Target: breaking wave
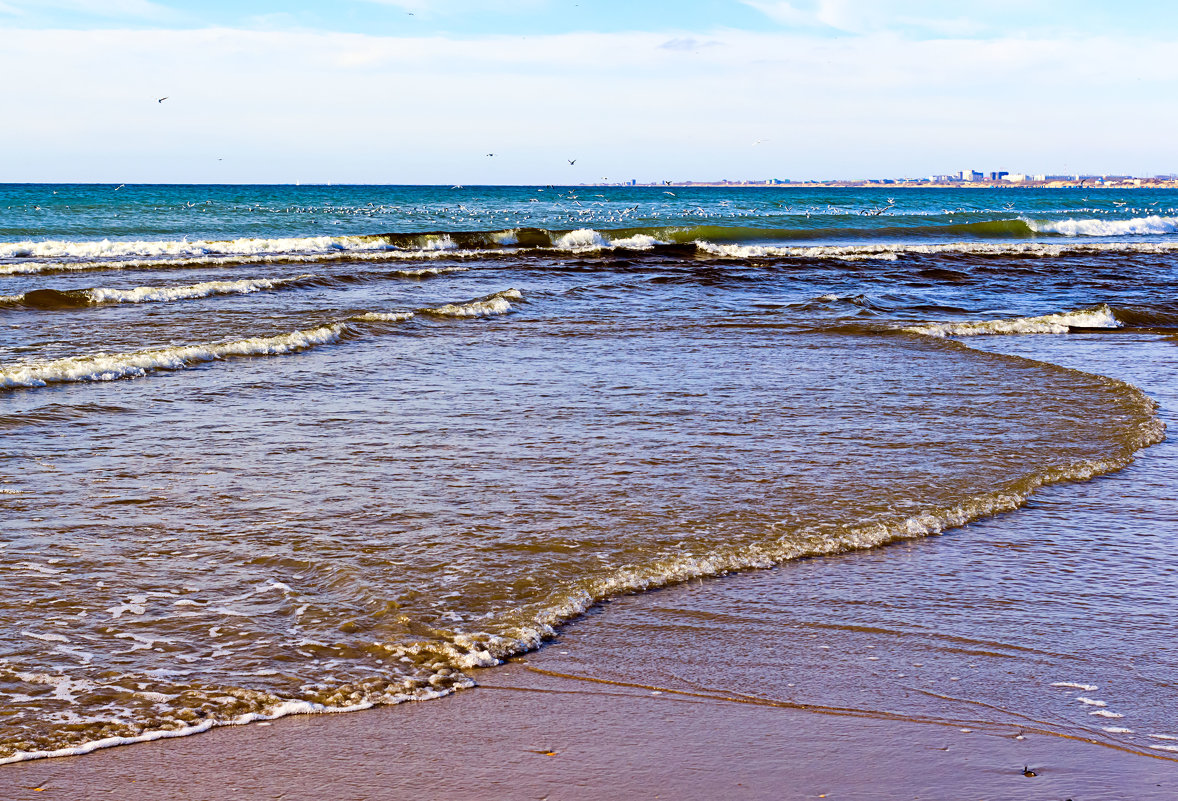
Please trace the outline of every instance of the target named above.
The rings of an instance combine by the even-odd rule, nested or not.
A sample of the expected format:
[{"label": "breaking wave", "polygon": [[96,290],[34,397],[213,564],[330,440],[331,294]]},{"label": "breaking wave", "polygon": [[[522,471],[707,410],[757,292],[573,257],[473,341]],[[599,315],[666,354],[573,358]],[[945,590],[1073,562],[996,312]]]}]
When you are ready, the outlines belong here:
[{"label": "breaking wave", "polygon": [[1112,236],[1163,235],[1178,232],[1178,218],[1153,215],[1148,217],[1123,220],[1091,219],[1070,219],[1059,221],[1040,221],[1028,220],[1027,223],[1033,231],[1075,237],[1081,236],[1104,237]]},{"label": "breaking wave", "polygon": [[154,371],[183,369],[202,363],[234,357],[283,355],[339,341],[345,330],[345,324],[336,323],[274,336],[249,338],[230,342],[150,349],[128,353],[100,353],[11,366],[0,369],[0,388],[42,387],[50,384],[114,380],[142,376]]},{"label": "breaking wave", "polygon": [[954,323],[929,324],[904,328],[906,332],[938,337],[1019,334],[1067,334],[1074,328],[1099,328],[1112,329],[1122,326],[1112,308],[1103,304],[1096,308],[1040,316]]},{"label": "breaking wave", "polygon": [[[519,228],[490,231],[442,231],[422,233],[389,233],[360,236],[230,240],[222,241],[60,241],[0,243],[0,276],[81,271],[175,269],[263,264],[310,264],[346,261],[379,261],[486,258],[499,255],[560,252],[659,251],[724,258],[806,258],[850,261],[893,260],[905,255],[950,253],[1047,257],[1070,254],[1116,252],[1169,253],[1178,251],[1178,242],[1081,243],[1061,240],[1101,236],[1174,233],[1178,228],[1178,218],[1150,217],[1131,220],[1074,220],[1056,221],[1006,220],[925,227],[900,227],[881,229],[773,229],[696,225],[671,225],[609,229],[580,228],[568,230]],[[803,243],[818,238],[835,243],[818,245]],[[920,239],[942,240],[923,244]]]},{"label": "breaking wave", "polygon": [[935,255],[954,254],[993,257],[1011,256],[1017,257],[1046,258],[1087,254],[1112,254],[1116,253],[1165,254],[1178,253],[1178,243],[1082,243],[1004,242],[1000,243],[962,242],[935,244],[878,244],[794,246],[723,244],[704,241],[696,244],[700,251],[711,256],[728,259],[764,259],[771,258],[834,259],[848,261],[877,259],[890,261],[906,255]]},{"label": "breaking wave", "polygon": [[246,279],[234,281],[214,281],[182,286],[154,287],[142,287],[126,290],[101,287],[78,290],[37,289],[15,296],[0,296],[0,305],[18,305],[42,309],[74,308],[105,304],[161,302],[202,298],[217,295],[241,295],[282,288],[305,285],[316,276],[305,274],[285,279]]},{"label": "breaking wave", "polygon": [[226,342],[156,348],[124,353],[100,353],[0,366],[0,389],[33,388],[55,384],[104,381],[141,377],[153,372],[181,370],[204,363],[238,357],[266,357],[296,353],[362,334],[355,324],[370,322],[402,322],[421,314],[460,318],[504,314],[512,309],[510,300],[522,300],[519,290],[511,289],[463,303],[424,308],[413,312],[363,314],[311,328],[265,337],[254,337]]}]

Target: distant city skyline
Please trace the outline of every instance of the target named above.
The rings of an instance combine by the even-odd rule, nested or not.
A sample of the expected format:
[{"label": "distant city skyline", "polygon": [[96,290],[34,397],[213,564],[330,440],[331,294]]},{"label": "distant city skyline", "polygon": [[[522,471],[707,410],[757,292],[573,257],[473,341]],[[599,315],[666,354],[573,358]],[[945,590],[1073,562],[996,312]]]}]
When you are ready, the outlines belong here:
[{"label": "distant city skyline", "polygon": [[498,184],[700,180],[707,175],[781,175],[797,180],[945,174],[944,165],[998,165],[1010,173],[1151,175],[1175,171],[1171,134],[1178,126],[1178,108],[1168,100],[1178,82],[1178,6],[1153,2],[969,1],[947,6],[925,0],[698,0],[673,4],[538,0],[365,0],[232,3],[158,0],[0,0],[0,68],[7,76],[0,95],[11,114],[0,132],[0,181],[445,183]]}]

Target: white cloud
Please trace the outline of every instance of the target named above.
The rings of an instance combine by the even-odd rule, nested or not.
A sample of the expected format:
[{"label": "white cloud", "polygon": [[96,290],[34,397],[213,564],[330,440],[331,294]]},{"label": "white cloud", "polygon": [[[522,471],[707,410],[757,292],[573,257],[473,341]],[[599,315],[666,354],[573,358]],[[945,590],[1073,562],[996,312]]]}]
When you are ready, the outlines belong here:
[{"label": "white cloud", "polygon": [[[476,182],[542,182],[612,178],[802,177],[922,174],[970,165],[1022,171],[1062,171],[1064,163],[1089,171],[1169,171],[1172,149],[1167,132],[1178,126],[1178,109],[1164,101],[1178,77],[1173,42],[1096,38],[1060,41],[1021,39],[915,41],[888,34],[827,38],[725,31],[709,34],[709,48],[665,47],[689,33],[572,34],[536,37],[396,38],[346,34],[211,29],[194,31],[6,31],[0,73],[25,76],[1,90],[14,122],[0,128],[0,151],[13,154],[0,169],[0,180]],[[1133,120],[1134,142],[1125,148],[1124,120]],[[1132,77],[1106,66],[1134,63]],[[569,157],[586,173],[570,172]]]},{"label": "white cloud", "polygon": [[963,0],[949,4],[941,0],[779,0],[742,0],[745,4],[758,10],[780,23],[795,28],[825,29],[860,35],[874,32],[899,31],[938,36],[969,36],[1008,31],[1011,20],[1026,21],[1030,10],[1037,5],[1041,11],[1055,2],[1039,0]]}]

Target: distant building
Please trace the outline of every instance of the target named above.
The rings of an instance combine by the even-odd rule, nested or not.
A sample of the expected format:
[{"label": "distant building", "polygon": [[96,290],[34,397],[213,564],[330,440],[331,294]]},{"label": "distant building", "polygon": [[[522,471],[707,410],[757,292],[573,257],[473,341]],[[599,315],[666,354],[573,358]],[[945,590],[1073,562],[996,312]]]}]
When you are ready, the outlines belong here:
[{"label": "distant building", "polygon": [[1021,183],[1026,181],[1028,177],[1026,174],[1016,173],[1003,173],[1004,176],[1003,180],[1014,183]]},{"label": "distant building", "polygon": [[1010,174],[1005,171],[994,171],[989,173],[989,180],[994,181],[1003,180]]},{"label": "distant building", "polygon": [[979,181],[984,179],[984,175],[980,172],[972,170],[964,170],[960,172],[960,179],[964,181]]}]

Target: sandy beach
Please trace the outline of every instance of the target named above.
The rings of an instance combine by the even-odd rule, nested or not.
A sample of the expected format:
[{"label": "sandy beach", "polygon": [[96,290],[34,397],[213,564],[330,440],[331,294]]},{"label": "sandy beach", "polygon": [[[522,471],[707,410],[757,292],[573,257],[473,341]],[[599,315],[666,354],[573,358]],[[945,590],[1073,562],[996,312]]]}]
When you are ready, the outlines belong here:
[{"label": "sandy beach", "polygon": [[[482,686],[433,702],[404,704],[355,714],[285,718],[270,725],[221,728],[203,735],[96,752],[88,756],[10,765],[0,775],[5,798],[21,801],[39,799],[165,801],[218,798],[279,799],[577,799],[1076,799],[1171,799],[1178,793],[1178,763],[1078,740],[1033,733],[1009,724],[968,729],[950,722],[922,723],[860,711],[806,710],[766,698],[746,697],[691,683],[664,686],[660,678],[619,670],[607,659],[622,645],[611,619],[666,600],[675,590],[622,600],[572,627],[560,641],[524,660],[477,676]],[[1023,776],[1023,766],[1030,766],[1037,776]]]}]

